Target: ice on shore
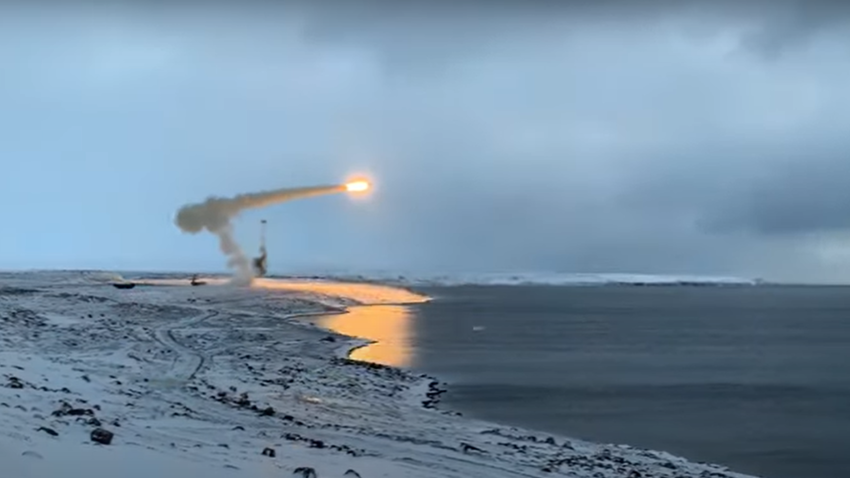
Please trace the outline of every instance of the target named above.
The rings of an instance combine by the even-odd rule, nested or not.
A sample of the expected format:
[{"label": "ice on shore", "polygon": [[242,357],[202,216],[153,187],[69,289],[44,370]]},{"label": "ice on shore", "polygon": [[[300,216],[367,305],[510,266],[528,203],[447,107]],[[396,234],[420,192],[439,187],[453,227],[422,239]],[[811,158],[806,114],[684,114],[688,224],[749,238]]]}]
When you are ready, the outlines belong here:
[{"label": "ice on shore", "polygon": [[[121,290],[77,272],[0,273],[0,459],[5,477],[83,476],[91,478],[292,476],[298,467],[313,467],[320,478],[341,477],[350,469],[363,477],[508,477],[523,476],[701,478],[743,477],[721,467],[692,463],[668,454],[622,446],[598,444],[466,419],[434,406],[444,386],[432,378],[397,369],[344,359],[340,355],[363,341],[329,333],[296,316],[340,311],[341,307],[359,303],[393,304],[424,299],[412,292],[378,285],[266,280],[249,289],[217,285],[190,287],[187,278],[162,276],[131,289]],[[90,433],[100,427],[115,434],[109,446],[92,442]]]}]

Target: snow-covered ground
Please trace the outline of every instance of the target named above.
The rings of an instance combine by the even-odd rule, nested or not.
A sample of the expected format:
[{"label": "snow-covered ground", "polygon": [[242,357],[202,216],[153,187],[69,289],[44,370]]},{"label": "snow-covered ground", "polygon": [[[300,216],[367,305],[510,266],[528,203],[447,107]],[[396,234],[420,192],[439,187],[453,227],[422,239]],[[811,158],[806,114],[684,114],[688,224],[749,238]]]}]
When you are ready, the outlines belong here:
[{"label": "snow-covered ground", "polygon": [[[376,285],[266,280],[249,289],[231,287],[214,279],[205,287],[189,287],[187,279],[163,276],[123,291],[109,285],[118,276],[70,272],[0,273],[0,460],[4,475],[16,478],[74,476],[93,478],[309,476],[304,468],[313,468],[319,477],[540,477],[743,477],[717,466],[697,464],[663,453],[622,446],[593,444],[572,439],[471,420],[433,406],[444,386],[428,376],[345,359],[346,352],[364,341],[329,333],[298,316],[342,312],[344,306],[365,303],[389,304],[427,300],[409,291]],[[109,445],[94,443],[91,433],[100,428],[115,435]]]}]

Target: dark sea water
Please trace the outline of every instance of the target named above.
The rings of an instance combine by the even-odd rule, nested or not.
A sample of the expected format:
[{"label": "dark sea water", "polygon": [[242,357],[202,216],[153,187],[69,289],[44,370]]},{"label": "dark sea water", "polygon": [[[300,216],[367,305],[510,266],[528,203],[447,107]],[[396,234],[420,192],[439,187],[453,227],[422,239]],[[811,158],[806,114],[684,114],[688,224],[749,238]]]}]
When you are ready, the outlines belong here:
[{"label": "dark sea water", "polygon": [[402,357],[414,368],[436,374],[452,384],[442,406],[462,411],[469,416],[607,443],[621,443],[673,452],[694,460],[721,463],[739,471],[770,478],[850,478],[850,288],[828,287],[578,287],[438,287],[424,291],[437,300],[414,308],[412,315],[394,321],[397,343],[384,346],[402,350],[384,355]]}]

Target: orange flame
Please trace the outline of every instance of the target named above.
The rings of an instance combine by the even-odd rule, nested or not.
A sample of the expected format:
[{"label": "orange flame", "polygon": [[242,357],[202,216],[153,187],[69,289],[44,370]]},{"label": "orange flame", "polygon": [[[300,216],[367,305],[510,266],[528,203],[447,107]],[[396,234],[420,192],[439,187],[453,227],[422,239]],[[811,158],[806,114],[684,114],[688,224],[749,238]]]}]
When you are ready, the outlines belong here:
[{"label": "orange flame", "polygon": [[362,192],[368,190],[370,187],[370,182],[363,180],[359,180],[355,181],[349,182],[345,184],[346,190],[349,192]]}]

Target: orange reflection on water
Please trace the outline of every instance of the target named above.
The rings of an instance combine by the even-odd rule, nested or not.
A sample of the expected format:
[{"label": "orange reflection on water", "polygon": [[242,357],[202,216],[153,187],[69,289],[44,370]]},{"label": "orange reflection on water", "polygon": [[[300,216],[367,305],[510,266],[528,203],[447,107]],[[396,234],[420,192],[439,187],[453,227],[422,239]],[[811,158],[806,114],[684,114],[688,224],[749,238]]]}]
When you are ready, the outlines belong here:
[{"label": "orange reflection on water", "polygon": [[349,313],[323,317],[316,321],[321,326],[342,334],[370,340],[377,342],[355,350],[351,355],[351,359],[378,363],[398,367],[407,367],[411,365],[412,355],[410,345],[413,333],[412,326],[412,315],[409,309],[404,306],[381,305],[377,306],[353,307],[349,309]]},{"label": "orange reflection on water", "polygon": [[344,297],[368,306],[350,307],[348,313],[323,317],[316,320],[318,325],[344,335],[370,340],[375,342],[355,350],[349,355],[352,359],[377,363],[398,367],[407,367],[411,365],[412,355],[410,346],[413,333],[412,324],[412,313],[406,306],[397,304],[409,304],[427,302],[430,298],[402,288],[379,284],[263,278],[254,280],[253,287],[271,289],[299,291],[323,295],[329,297]]}]

